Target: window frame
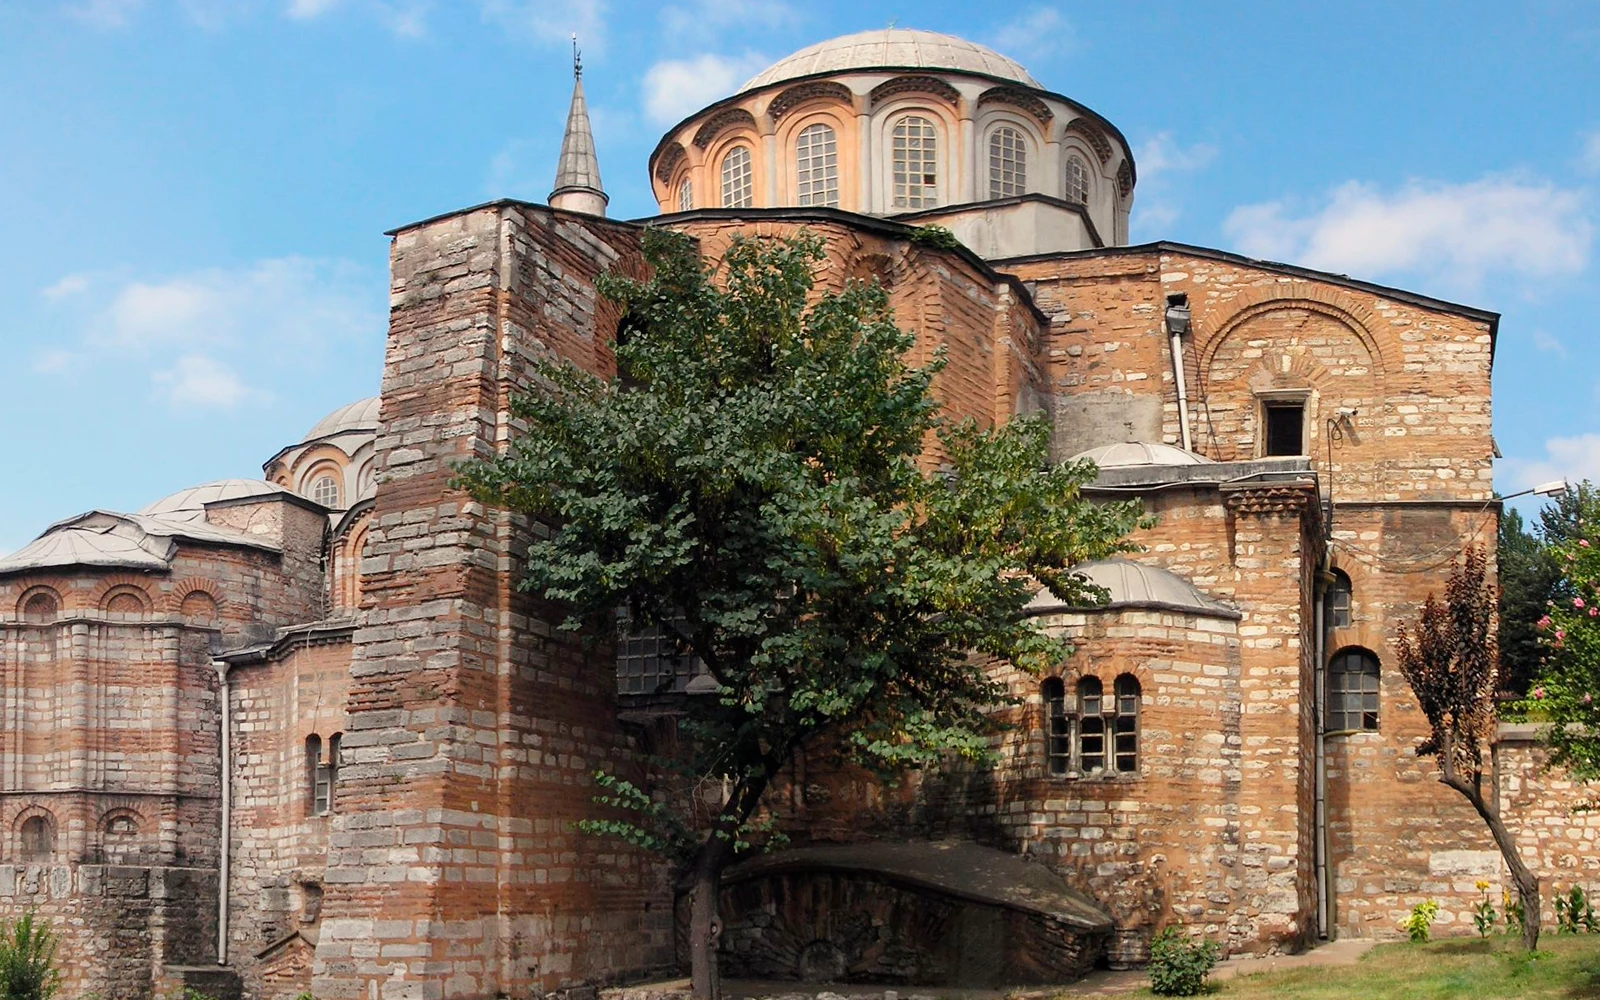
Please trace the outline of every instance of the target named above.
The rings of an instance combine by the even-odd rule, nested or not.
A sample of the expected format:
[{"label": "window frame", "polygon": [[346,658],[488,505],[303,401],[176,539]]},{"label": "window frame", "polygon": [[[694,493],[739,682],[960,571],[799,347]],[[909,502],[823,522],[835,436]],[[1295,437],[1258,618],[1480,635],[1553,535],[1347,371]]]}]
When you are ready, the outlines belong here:
[{"label": "window frame", "polygon": [[[719,203],[721,208],[745,209],[754,207],[755,175],[755,159],[752,145],[745,141],[737,141],[729,144],[721,153],[717,160],[719,187]],[[729,174],[730,162],[738,154],[743,154],[743,203],[729,204]]]},{"label": "window frame", "polygon": [[[888,170],[886,194],[887,208],[890,214],[921,211],[940,207],[949,200],[944,195],[946,169],[944,164],[945,124],[942,117],[929,109],[912,107],[895,111],[886,120],[887,155],[885,159]],[[923,181],[915,186],[924,190],[916,196],[918,204],[912,204],[910,158],[906,157],[904,170],[899,169],[897,143],[901,137],[895,135],[900,128],[913,120],[922,122],[931,132],[931,156],[919,156],[918,162],[924,166]],[[906,195],[897,194],[901,176],[905,177]],[[919,142],[927,143],[930,137],[925,134],[917,138]],[[925,170],[930,163],[934,172],[930,175]],[[929,148],[925,145],[919,148],[919,153]],[[934,179],[932,185],[927,182],[929,175]],[[908,134],[906,153],[910,151]]]},{"label": "window frame", "polygon": [[[1018,197],[1027,193],[1029,189],[1029,162],[1034,144],[1027,129],[1009,120],[1002,120],[989,127],[984,148],[987,159],[986,177],[989,200]],[[1011,149],[1015,156],[1012,170],[1006,171],[1002,165],[997,168],[997,159],[1003,158],[1003,152],[997,148],[1003,133],[1008,133],[1015,139]],[[1015,175],[1009,182],[1001,178],[1007,172]],[[1014,185],[1015,190],[1000,190],[1009,184]]]},{"label": "window frame", "polygon": [[691,175],[685,174],[679,180],[675,188],[677,211],[686,212],[693,210],[693,184]]},{"label": "window frame", "polygon": [[[1324,607],[1325,627],[1329,629],[1350,628],[1353,623],[1353,585],[1350,576],[1340,569],[1334,568],[1331,572],[1332,579],[1326,590]],[[1337,614],[1343,620],[1334,620]]]},{"label": "window frame", "polygon": [[[1324,671],[1322,720],[1324,735],[1338,735],[1381,731],[1382,713],[1382,665],[1376,654],[1364,647],[1351,645],[1339,648],[1328,660]],[[1358,672],[1343,668],[1352,658],[1361,661],[1363,666]],[[1336,683],[1336,678],[1347,679],[1352,677],[1361,679],[1359,686],[1351,687],[1347,680],[1341,684]],[[1348,699],[1353,695],[1359,697],[1358,707],[1350,709]],[[1360,726],[1347,725],[1355,716]],[[1336,709],[1335,695],[1341,698]]]},{"label": "window frame", "polygon": [[1048,677],[1041,684],[1041,695],[1044,705],[1044,726],[1046,770],[1051,777],[1070,777],[1074,770],[1074,751],[1075,736],[1074,715],[1067,704],[1065,682],[1059,677]]},{"label": "window frame", "polygon": [[[819,119],[805,122],[794,132],[791,145],[795,203],[802,207],[820,207],[839,208],[841,204],[840,163],[840,131],[832,119]],[[819,130],[825,130],[826,136],[819,152],[809,152],[817,143],[808,141],[808,136],[817,134]],[[807,189],[821,183],[821,200],[817,200],[818,192]],[[822,173],[821,181],[813,180],[812,176],[819,168]],[[822,161],[820,168],[812,164],[819,156]]]},{"label": "window frame", "polygon": [[[1308,390],[1256,393],[1256,414],[1257,420],[1256,453],[1259,458],[1291,457],[1309,457],[1310,452],[1312,417],[1312,393]],[[1275,409],[1287,410],[1293,408],[1300,409],[1300,437],[1299,450],[1293,453],[1275,452],[1270,449],[1270,413]]]},{"label": "window frame", "polygon": [[1112,771],[1118,774],[1137,774],[1139,770],[1139,711],[1142,698],[1142,688],[1137,678],[1132,673],[1122,673],[1114,680],[1113,701],[1114,715],[1111,752]]}]

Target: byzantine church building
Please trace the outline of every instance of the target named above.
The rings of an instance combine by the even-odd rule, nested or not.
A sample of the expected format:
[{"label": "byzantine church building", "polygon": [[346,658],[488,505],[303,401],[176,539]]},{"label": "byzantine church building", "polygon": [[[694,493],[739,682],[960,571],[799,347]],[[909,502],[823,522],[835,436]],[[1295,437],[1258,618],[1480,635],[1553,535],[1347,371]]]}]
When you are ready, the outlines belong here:
[{"label": "byzantine church building", "polygon": [[[1137,167],[1116,126],[990,49],[935,33],[887,28],[806,47],[667,132],[646,164],[661,214],[635,223],[611,220],[579,76],[549,205],[497,200],[392,231],[391,316],[379,396],[342,406],[264,463],[260,479],[218,479],[129,513],[95,510],[58,522],[0,563],[0,916],[36,909],[59,930],[69,987],[122,1000],[191,985],[216,997],[426,1000],[570,993],[674,971],[682,958],[672,874],[658,858],[572,827],[592,815],[597,769],[650,781],[646,754],[670,747],[685,705],[709,686],[648,635],[599,644],[557,629],[563,611],[515,587],[533,524],[476,503],[451,485],[455,462],[503,449],[515,430],[509,399],[533,386],[532,359],[552,353],[607,376],[620,314],[594,290],[605,271],[642,275],[645,225],[687,232],[713,260],[738,236],[819,235],[827,247],[822,286],[878,280],[921,357],[948,354],[933,389],[947,414],[991,424],[1030,414],[1051,421],[1053,457],[1097,462],[1096,498],[1140,497],[1155,520],[1136,553],[1082,568],[1111,595],[1104,607],[1066,607],[1043,592],[1029,610],[1077,651],[1039,678],[994,664],[1013,696],[992,768],[946,768],[888,787],[816,750],[783,775],[769,802],[794,846],[735,865],[724,880],[722,959],[728,974],[899,983],[1063,982],[1098,964],[1138,964],[1155,930],[1174,924],[1240,952],[1288,952],[1333,937],[1391,937],[1416,901],[1439,900],[1441,933],[1469,932],[1477,880],[1508,884],[1483,824],[1414,751],[1427,726],[1394,662],[1390,638],[1468,545],[1495,546],[1490,386],[1496,314],[1347,277],[1176,243],[1127,244]],[[1542,769],[1531,732],[1502,726],[1499,793],[1529,861],[1547,879],[1594,881],[1600,819],[1566,815],[1570,784]]]}]

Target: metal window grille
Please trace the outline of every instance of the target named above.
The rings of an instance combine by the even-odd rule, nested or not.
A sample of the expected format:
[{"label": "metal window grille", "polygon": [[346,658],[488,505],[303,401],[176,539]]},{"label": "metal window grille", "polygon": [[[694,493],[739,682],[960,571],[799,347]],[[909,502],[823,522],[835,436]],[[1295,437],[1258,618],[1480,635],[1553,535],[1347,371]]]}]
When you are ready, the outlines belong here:
[{"label": "metal window grille", "polygon": [[998,129],[991,135],[989,145],[989,192],[991,198],[1011,197],[1025,193],[1027,147],[1023,134],[1014,128],[1004,127]]},{"label": "metal window grille", "polygon": [[1106,728],[1103,714],[1103,686],[1097,678],[1089,677],[1078,681],[1078,698],[1081,715],[1079,730],[1079,770],[1085,774],[1104,770],[1106,761]]},{"label": "metal window grille", "polygon": [[1376,731],[1378,726],[1380,669],[1377,659],[1370,653],[1363,650],[1347,650],[1334,655],[1327,672],[1327,707],[1324,728],[1330,732],[1359,731]]},{"label": "metal window grille", "polygon": [[693,207],[693,200],[692,183],[690,179],[686,178],[680,182],[677,192],[677,207],[680,212],[690,211]]},{"label": "metal window grille", "polygon": [[339,486],[336,480],[330,476],[322,476],[315,481],[312,488],[312,500],[327,507],[336,507],[339,502]]},{"label": "metal window grille", "polygon": [[620,638],[617,645],[617,694],[644,695],[675,691],[683,692],[690,680],[707,672],[698,657],[682,654],[673,639],[662,635],[659,629],[649,628]]},{"label": "metal window grille", "polygon": [[751,154],[749,148],[744,146],[735,146],[723,158],[721,170],[721,203],[723,208],[742,208],[753,207],[753,188]]},{"label": "metal window grille", "polygon": [[927,208],[937,206],[937,133],[933,123],[926,118],[912,116],[898,120],[892,132],[893,207],[898,208]]},{"label": "metal window grille", "polygon": [[1066,168],[1065,201],[1076,204],[1087,204],[1089,189],[1089,177],[1087,163],[1080,155],[1072,154],[1067,157]]},{"label": "metal window grille", "polygon": [[798,203],[802,206],[837,207],[839,203],[837,149],[835,130],[821,123],[809,126],[799,133],[796,149],[797,187]]}]

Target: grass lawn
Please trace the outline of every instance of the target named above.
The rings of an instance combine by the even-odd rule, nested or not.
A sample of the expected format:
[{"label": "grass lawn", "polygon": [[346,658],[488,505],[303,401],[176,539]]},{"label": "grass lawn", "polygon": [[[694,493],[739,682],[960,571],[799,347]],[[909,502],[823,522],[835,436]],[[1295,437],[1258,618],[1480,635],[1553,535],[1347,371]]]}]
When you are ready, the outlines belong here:
[{"label": "grass lawn", "polygon": [[[1217,983],[1209,996],[1247,1000],[1332,1000],[1336,998],[1361,998],[1365,1000],[1547,1000],[1600,1000],[1600,935],[1558,935],[1547,933],[1541,936],[1540,949],[1533,961],[1509,939],[1496,935],[1488,939],[1453,939],[1421,945],[1401,943],[1377,946],[1352,965],[1302,968],[1291,971],[1245,975]],[[1151,996],[1146,989],[1136,996]]]}]

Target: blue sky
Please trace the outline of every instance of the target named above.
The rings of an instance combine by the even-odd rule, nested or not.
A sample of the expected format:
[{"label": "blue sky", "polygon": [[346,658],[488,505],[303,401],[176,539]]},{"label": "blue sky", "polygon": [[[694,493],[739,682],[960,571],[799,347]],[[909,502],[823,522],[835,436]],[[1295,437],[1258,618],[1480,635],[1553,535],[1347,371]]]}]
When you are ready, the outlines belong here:
[{"label": "blue sky", "polygon": [[889,24],[951,32],[991,45],[1023,62],[1043,84],[1097,109],[1129,136],[1140,167],[1133,240],[1168,238],[1303,263],[1503,312],[1495,378],[1499,489],[1508,492],[1556,476],[1600,478],[1600,379],[1595,242],[1600,156],[1600,6],[1589,2],[888,4],[815,0],[87,0],[0,0],[0,425],[9,459],[0,475],[0,552],[19,547],[53,520],[93,507],[130,510],[193,482],[259,473],[260,463],[334,407],[377,390],[385,322],[387,228],[500,196],[543,200],[550,187],[570,86],[568,33],[583,36],[588,96],[613,217],[651,214],[644,160],[665,127],[791,50],[830,36]]}]

